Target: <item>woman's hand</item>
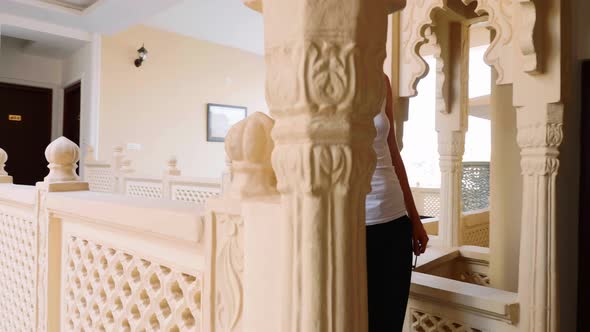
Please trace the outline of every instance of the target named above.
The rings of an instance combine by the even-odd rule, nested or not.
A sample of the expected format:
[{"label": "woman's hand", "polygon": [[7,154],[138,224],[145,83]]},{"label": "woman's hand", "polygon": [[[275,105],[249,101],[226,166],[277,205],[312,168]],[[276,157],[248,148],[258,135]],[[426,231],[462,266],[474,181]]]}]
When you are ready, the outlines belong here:
[{"label": "woman's hand", "polygon": [[426,250],[429,239],[426,231],[419,217],[414,217],[416,218],[412,218],[412,227],[413,247],[414,255],[418,256],[424,253]]}]

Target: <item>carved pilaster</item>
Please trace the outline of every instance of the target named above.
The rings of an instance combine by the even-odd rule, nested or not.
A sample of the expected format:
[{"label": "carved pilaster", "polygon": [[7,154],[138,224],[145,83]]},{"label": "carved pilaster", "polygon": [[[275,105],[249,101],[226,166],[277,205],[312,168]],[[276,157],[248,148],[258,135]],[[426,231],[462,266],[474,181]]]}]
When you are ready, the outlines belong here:
[{"label": "carved pilaster", "polygon": [[[558,149],[563,139],[562,123],[539,122],[523,125],[519,122],[517,139],[521,150],[521,165],[523,177],[523,206],[522,211],[521,252],[519,268],[519,291],[523,331],[545,332],[558,330],[557,325],[558,310],[557,295],[558,291],[557,286],[556,231],[556,217],[555,213],[556,193],[556,178],[559,168]],[[553,105],[550,110],[560,112],[561,105]]]},{"label": "carved pilaster", "polygon": [[460,242],[460,227],[462,206],[461,193],[462,161],[464,151],[465,137],[465,133],[460,131],[447,131],[438,133],[438,146],[441,175],[441,183],[440,194],[441,196],[439,230],[439,236],[442,244],[446,246],[458,246]]},{"label": "carved pilaster", "polygon": [[284,251],[282,321],[281,331],[367,331],[365,232],[364,204],[375,162],[372,146],[375,134],[373,118],[378,112],[384,95],[383,62],[385,58],[385,45],[387,12],[403,1],[302,1],[279,0],[263,2],[266,29],[267,101],[275,122],[272,134],[275,145],[272,158],[286,223],[283,236]]}]

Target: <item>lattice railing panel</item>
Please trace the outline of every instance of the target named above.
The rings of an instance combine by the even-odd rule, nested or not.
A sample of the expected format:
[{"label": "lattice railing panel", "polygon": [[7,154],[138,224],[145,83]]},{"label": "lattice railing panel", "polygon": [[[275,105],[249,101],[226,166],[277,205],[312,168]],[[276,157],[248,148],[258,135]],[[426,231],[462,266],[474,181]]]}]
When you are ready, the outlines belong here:
[{"label": "lattice railing panel", "polygon": [[462,203],[464,212],[469,211],[484,209],[489,207],[490,185],[490,168],[489,163],[463,163],[462,190]]},{"label": "lattice railing panel", "polygon": [[411,309],[410,313],[411,317],[411,331],[420,332],[482,332],[485,330],[470,327],[463,323],[456,322],[433,314],[426,313],[422,311]]},{"label": "lattice railing panel", "polygon": [[202,281],[200,276],[189,275],[115,249],[110,248],[76,237],[68,237],[67,242],[67,255],[64,271],[66,277],[63,298],[65,302],[65,325],[67,330],[82,331],[201,331],[201,303]]},{"label": "lattice railing panel", "polygon": [[484,247],[489,247],[489,222],[487,223],[481,224],[473,226],[465,227],[463,229],[463,236],[462,245],[470,245]]},{"label": "lattice railing panel", "polygon": [[115,191],[114,184],[114,177],[110,168],[106,167],[102,168],[92,167],[87,167],[86,169],[85,176],[86,180],[89,184],[89,191],[99,192],[110,193]]},{"label": "lattice railing panel", "polygon": [[147,198],[158,199],[162,198],[162,183],[142,182],[128,182],[126,185],[126,194],[133,197],[138,197]]},{"label": "lattice railing panel", "polygon": [[423,204],[424,213],[426,216],[435,217],[439,217],[440,215],[441,202],[440,197],[440,193],[438,192],[436,193],[423,193],[424,205]]},{"label": "lattice railing panel", "polygon": [[0,331],[34,331],[36,319],[36,249],[37,235],[36,225],[32,219],[21,216],[13,215],[4,211],[0,210]]},{"label": "lattice railing panel", "polygon": [[218,192],[197,187],[189,186],[173,186],[171,190],[172,194],[171,196],[173,200],[199,203],[201,204],[206,202],[206,200],[212,197],[218,196],[219,194]]}]

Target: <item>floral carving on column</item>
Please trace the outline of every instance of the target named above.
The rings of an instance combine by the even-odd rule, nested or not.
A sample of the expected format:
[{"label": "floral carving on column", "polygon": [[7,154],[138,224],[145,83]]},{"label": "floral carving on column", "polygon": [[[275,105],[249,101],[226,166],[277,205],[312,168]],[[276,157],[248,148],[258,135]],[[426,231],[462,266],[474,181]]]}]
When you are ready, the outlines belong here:
[{"label": "floral carving on column", "polygon": [[309,100],[316,104],[320,110],[331,105],[340,105],[349,106],[352,100],[353,94],[353,88],[356,86],[355,81],[354,60],[353,56],[354,44],[339,45],[334,43],[323,42],[318,45],[311,43],[308,48],[305,66],[306,79],[310,84],[305,87],[309,88],[306,90]]},{"label": "floral carving on column", "polygon": [[216,259],[216,300],[215,313],[218,331],[225,331],[229,332],[236,331],[242,316],[243,308],[243,288],[242,281],[244,265],[243,264],[244,257],[243,248],[243,220],[241,216],[225,214],[217,214],[216,217],[218,235],[217,236],[218,249]]}]

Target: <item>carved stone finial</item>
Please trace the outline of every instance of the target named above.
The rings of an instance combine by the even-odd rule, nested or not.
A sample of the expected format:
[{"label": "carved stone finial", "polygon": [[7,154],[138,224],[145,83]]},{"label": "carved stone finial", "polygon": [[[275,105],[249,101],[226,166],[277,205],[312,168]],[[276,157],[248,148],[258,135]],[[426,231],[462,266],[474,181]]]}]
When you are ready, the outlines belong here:
[{"label": "carved stone finial", "polygon": [[276,177],[271,162],[271,156],[274,145],[271,135],[271,131],[274,125],[274,121],[264,113],[256,112],[233,126],[229,131],[225,141],[225,148],[227,155],[231,161],[231,172],[233,176],[231,188],[231,192],[235,195],[241,197],[252,197],[270,195],[276,193]]},{"label": "carved stone finial", "polygon": [[6,162],[8,159],[7,153],[1,147],[0,149],[0,176],[6,176],[9,174],[4,170]]},{"label": "carved stone finial", "polygon": [[62,136],[50,143],[45,151],[46,158],[49,163],[48,167],[50,171],[44,180],[47,183],[79,181],[79,177],[76,173],[77,166],[76,164],[79,160],[80,153],[79,148],[75,143],[65,137]]},{"label": "carved stone finial", "polygon": [[167,162],[168,167],[166,171],[165,172],[166,175],[177,176],[181,175],[181,173],[180,169],[177,168],[177,160],[176,156],[171,156],[169,160]]},{"label": "carved stone finial", "polygon": [[131,173],[134,171],[132,167],[131,168],[132,161],[129,159],[125,159],[121,161],[121,167],[120,169],[121,173]]},{"label": "carved stone finial", "polygon": [[7,160],[8,160],[8,156],[6,152],[1,148],[0,149],[0,183],[12,183],[12,177],[8,175],[4,168]]}]

